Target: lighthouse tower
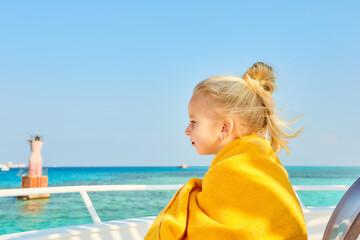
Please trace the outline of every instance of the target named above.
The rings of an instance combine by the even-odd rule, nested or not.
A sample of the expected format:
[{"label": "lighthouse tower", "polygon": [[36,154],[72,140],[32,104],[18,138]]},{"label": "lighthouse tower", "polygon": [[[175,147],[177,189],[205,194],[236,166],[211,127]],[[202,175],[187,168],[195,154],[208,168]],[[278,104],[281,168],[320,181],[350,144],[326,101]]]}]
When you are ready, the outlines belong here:
[{"label": "lighthouse tower", "polygon": [[[28,174],[23,176],[22,177],[22,188],[33,188],[48,187],[48,176],[42,176],[42,162],[41,151],[43,144],[42,137],[37,134],[36,136],[29,139],[31,151],[31,154],[29,160]],[[18,198],[27,199],[32,199],[49,198],[49,194],[39,194],[37,195],[22,196]]]}]

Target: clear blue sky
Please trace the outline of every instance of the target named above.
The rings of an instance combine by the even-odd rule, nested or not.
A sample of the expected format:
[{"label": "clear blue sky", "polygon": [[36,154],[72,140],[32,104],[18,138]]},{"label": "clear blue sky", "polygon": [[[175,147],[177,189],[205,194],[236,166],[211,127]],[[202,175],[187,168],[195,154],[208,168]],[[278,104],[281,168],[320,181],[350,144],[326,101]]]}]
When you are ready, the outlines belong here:
[{"label": "clear blue sky", "polygon": [[193,87],[200,81],[211,76],[232,72],[240,75],[256,61],[263,61],[276,69],[278,90],[274,95],[277,105],[286,110],[282,115],[287,119],[301,114],[300,120],[294,127],[306,126],[305,132],[299,137],[290,141],[291,156],[281,153],[280,157],[284,165],[330,165],[359,166],[360,131],[359,124],[360,115],[359,96],[360,17],[358,1],[200,1],[63,1],[0,1],[0,116],[1,122],[0,163],[28,163],[30,152],[29,144],[26,140],[38,131],[44,137],[43,160],[45,166],[151,166],[184,164],[193,165],[209,165],[213,157],[197,155],[184,131],[188,123],[187,106]]}]

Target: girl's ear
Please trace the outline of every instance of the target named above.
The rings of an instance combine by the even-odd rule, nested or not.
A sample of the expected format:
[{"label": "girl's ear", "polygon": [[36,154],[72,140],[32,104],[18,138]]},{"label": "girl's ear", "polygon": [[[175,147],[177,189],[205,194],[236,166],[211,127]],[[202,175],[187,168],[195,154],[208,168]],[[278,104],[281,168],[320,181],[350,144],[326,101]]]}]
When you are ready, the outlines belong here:
[{"label": "girl's ear", "polygon": [[224,138],[228,136],[232,135],[234,127],[234,123],[233,119],[229,118],[226,118],[223,122],[221,133]]}]

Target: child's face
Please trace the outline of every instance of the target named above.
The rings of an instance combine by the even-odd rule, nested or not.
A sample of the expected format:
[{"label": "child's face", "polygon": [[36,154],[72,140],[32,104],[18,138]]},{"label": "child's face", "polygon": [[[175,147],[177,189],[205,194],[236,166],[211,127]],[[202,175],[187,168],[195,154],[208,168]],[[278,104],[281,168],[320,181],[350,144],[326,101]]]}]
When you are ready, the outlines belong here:
[{"label": "child's face", "polygon": [[196,149],[197,153],[201,155],[208,155],[212,154],[215,155],[221,150],[220,143],[220,139],[222,126],[222,122],[218,119],[216,117],[213,105],[213,101],[210,97],[197,94],[192,97],[189,103],[188,108],[190,122],[188,126],[185,131],[186,135],[190,136],[190,140],[192,144]]}]

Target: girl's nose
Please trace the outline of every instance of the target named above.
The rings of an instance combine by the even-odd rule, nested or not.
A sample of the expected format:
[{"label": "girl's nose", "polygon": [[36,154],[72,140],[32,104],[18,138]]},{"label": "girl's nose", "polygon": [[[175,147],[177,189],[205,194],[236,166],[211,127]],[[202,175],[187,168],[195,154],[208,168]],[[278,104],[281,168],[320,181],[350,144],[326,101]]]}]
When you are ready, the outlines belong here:
[{"label": "girl's nose", "polygon": [[189,124],[188,126],[185,130],[185,134],[189,136],[190,136],[190,128],[189,130],[190,126]]}]

